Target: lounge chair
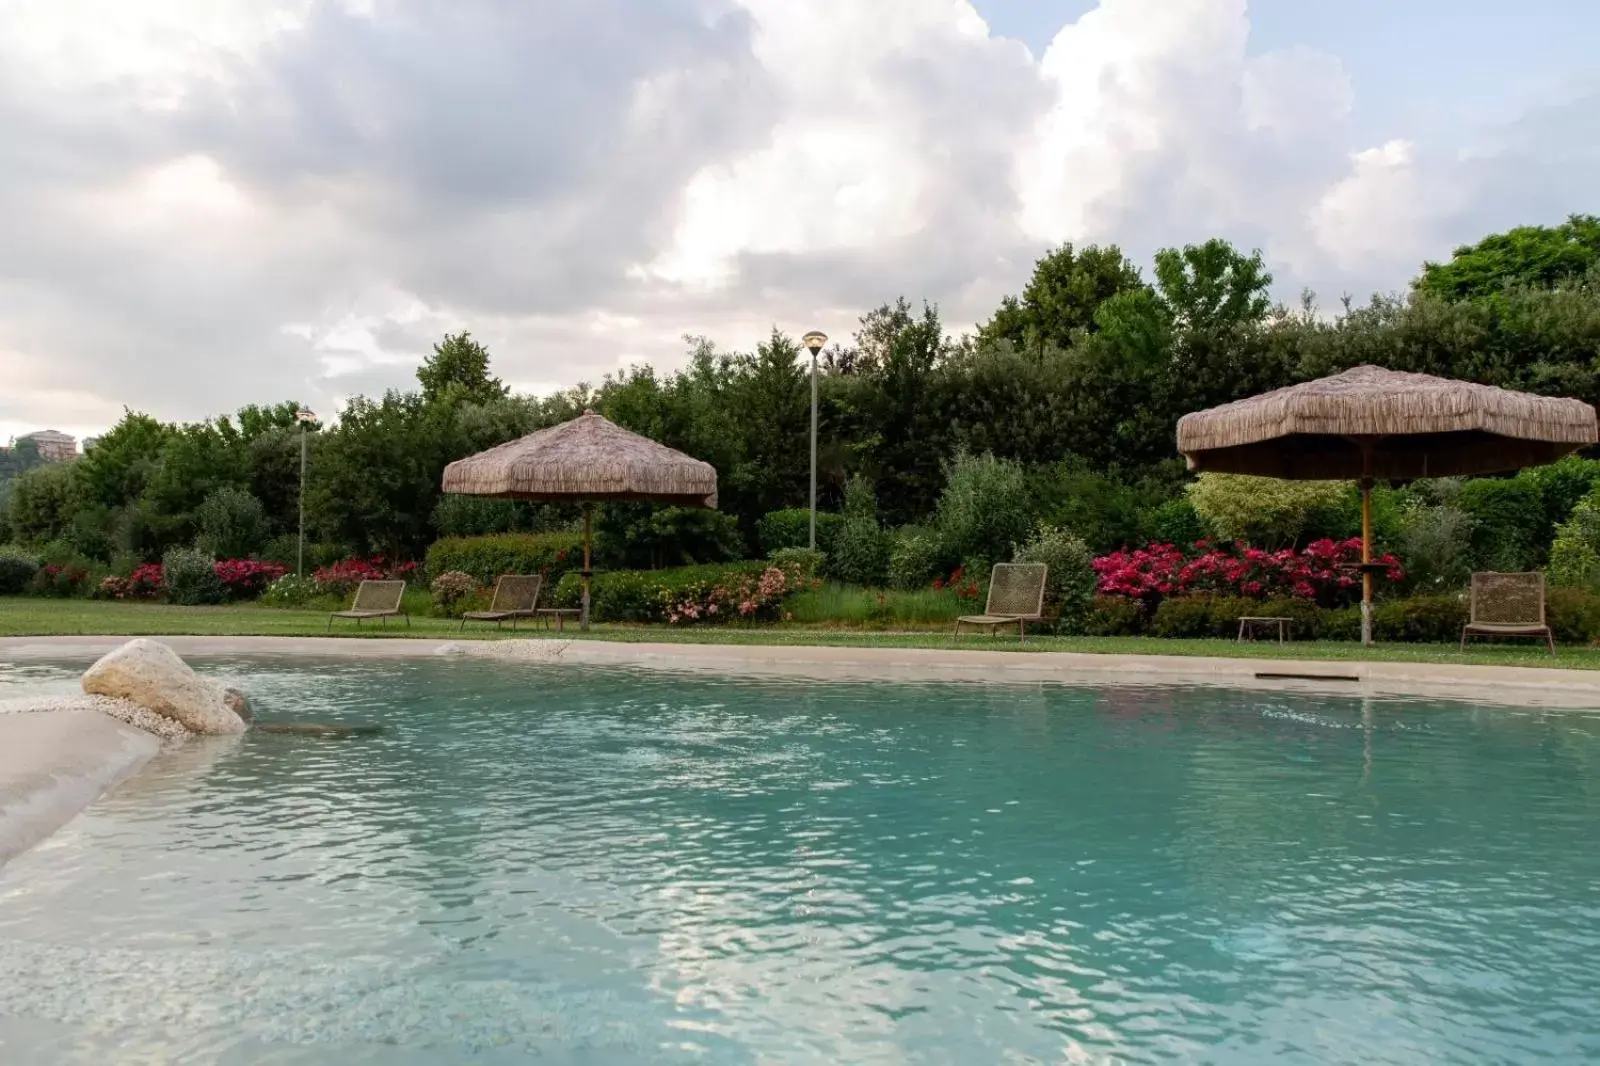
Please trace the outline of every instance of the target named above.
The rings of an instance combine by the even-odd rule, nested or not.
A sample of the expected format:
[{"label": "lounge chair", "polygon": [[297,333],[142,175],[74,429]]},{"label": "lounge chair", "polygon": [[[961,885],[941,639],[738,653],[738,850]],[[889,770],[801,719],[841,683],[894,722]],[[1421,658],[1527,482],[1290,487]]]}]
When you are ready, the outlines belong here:
[{"label": "lounge chair", "polygon": [[1469,622],[1463,628],[1460,648],[1465,651],[1468,636],[1515,636],[1544,637],[1552,656],[1555,652],[1553,632],[1545,616],[1545,576],[1542,572],[1510,573],[1481,572],[1472,574]]},{"label": "lounge chair", "polygon": [[985,611],[980,615],[958,617],[954,632],[958,636],[963,625],[989,628],[992,636],[1000,626],[1017,625],[1020,640],[1025,638],[1025,622],[1042,620],[1044,598],[1049,568],[1041,563],[998,564],[993,568]]},{"label": "lounge chair", "polygon": [[405,580],[363,580],[358,587],[350,610],[330,613],[327,627],[331,631],[333,621],[338,618],[355,620],[358,626],[364,619],[384,619],[394,616],[403,616],[409,629],[409,615],[402,610],[402,598],[406,588]]},{"label": "lounge chair", "polygon": [[498,578],[490,605],[487,610],[468,612],[463,615],[461,626],[463,631],[468,621],[495,622],[498,629],[508,619],[515,630],[518,619],[536,617],[536,606],[542,584],[542,575],[506,575]]}]

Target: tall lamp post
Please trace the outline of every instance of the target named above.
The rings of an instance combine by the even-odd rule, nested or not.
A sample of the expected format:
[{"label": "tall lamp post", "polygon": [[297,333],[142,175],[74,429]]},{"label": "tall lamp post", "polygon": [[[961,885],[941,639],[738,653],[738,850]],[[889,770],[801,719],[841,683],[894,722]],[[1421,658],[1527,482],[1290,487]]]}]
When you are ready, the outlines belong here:
[{"label": "tall lamp post", "polygon": [[307,467],[307,426],[316,420],[316,416],[308,409],[302,407],[296,411],[295,417],[300,426],[300,445],[299,524],[299,535],[297,561],[297,576],[304,577],[304,556],[305,520],[304,497]]},{"label": "tall lamp post", "polygon": [[810,491],[809,548],[816,550],[818,419],[818,393],[817,360],[820,351],[827,342],[827,335],[818,331],[811,331],[804,336],[803,343],[811,354]]}]

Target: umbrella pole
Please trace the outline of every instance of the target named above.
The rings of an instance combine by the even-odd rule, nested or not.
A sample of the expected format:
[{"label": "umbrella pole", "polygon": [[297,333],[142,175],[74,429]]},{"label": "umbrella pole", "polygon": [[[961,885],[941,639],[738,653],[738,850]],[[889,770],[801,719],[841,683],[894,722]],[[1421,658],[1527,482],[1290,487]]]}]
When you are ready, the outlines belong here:
[{"label": "umbrella pole", "polygon": [[1372,535],[1371,506],[1373,441],[1366,439],[1362,441],[1362,475],[1360,481],[1362,521],[1362,596],[1361,619],[1362,642],[1364,647],[1373,646],[1372,618],[1373,577],[1367,566],[1371,561]]},{"label": "umbrella pole", "polygon": [[584,535],[581,608],[580,630],[587,631],[590,626],[591,545],[593,504],[587,501],[584,505]]}]

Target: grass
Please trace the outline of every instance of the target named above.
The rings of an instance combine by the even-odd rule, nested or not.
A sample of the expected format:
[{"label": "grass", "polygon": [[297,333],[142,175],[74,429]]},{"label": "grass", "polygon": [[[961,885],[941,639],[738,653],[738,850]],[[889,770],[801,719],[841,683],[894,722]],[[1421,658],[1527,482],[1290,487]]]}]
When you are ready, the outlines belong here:
[{"label": "grass", "polygon": [[[1354,643],[1311,642],[1240,644],[1224,639],[1176,640],[1142,637],[1031,637],[1021,646],[1013,638],[972,635],[953,641],[946,631],[902,632],[852,630],[795,624],[755,628],[677,629],[665,627],[600,625],[585,635],[569,626],[564,637],[631,642],[758,645],[992,649],[1025,653],[1053,651],[1099,654],[1139,654],[1351,661],[1380,661],[1535,666],[1600,669],[1600,647],[1560,646],[1554,658],[1534,644],[1477,644],[1464,654],[1453,645],[1392,644],[1365,649]],[[83,600],[0,598],[0,637],[80,635],[324,636],[327,632],[327,611],[278,609],[249,604],[218,607],[191,607]],[[462,638],[457,623],[443,618],[413,617],[410,629],[402,623],[356,625],[336,622],[333,636]],[[490,639],[546,635],[542,628],[522,628],[518,633],[481,626],[467,629],[464,638]]]},{"label": "grass", "polygon": [[814,590],[797,592],[785,603],[793,622],[802,626],[872,628],[882,629],[899,628],[950,627],[962,610],[955,594],[948,590],[925,589],[912,591],[877,590],[827,583]]}]

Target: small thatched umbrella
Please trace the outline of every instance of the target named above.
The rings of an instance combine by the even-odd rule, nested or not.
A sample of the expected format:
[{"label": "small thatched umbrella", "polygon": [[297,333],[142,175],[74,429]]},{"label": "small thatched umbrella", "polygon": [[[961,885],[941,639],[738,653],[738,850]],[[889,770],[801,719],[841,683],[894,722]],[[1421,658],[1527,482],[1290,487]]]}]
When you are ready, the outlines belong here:
[{"label": "small thatched umbrella", "polygon": [[1363,643],[1371,644],[1371,490],[1374,479],[1401,481],[1420,478],[1494,473],[1548,463],[1598,441],[1595,409],[1579,400],[1551,398],[1426,375],[1362,366],[1331,376],[1184,416],[1178,423],[1178,446],[1192,469],[1302,480],[1359,480],[1362,494]]},{"label": "small thatched umbrella", "polygon": [[594,502],[647,500],[683,506],[715,508],[717,504],[717,475],[713,466],[622,428],[590,410],[582,416],[449,464],[443,474],[443,490],[449,493],[524,500],[581,501],[584,505],[584,535],[582,628],[589,627],[592,514]]}]

